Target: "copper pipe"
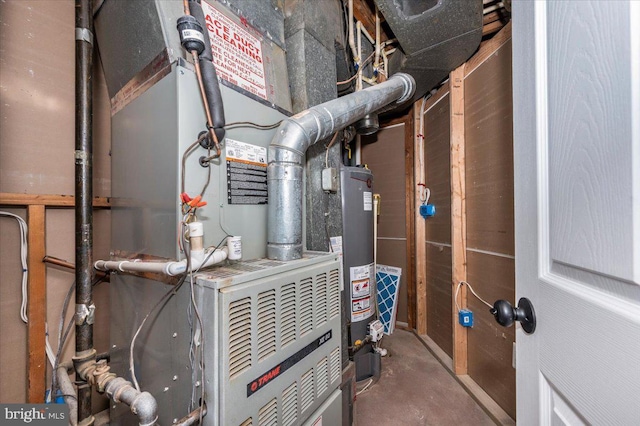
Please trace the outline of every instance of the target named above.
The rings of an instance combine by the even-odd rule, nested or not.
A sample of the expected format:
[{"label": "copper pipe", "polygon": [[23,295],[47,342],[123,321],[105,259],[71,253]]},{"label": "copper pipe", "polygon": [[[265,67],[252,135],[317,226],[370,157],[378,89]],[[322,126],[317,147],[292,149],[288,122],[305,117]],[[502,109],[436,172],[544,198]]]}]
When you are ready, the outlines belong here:
[{"label": "copper pipe", "polygon": [[42,262],[47,263],[58,266],[68,269],[73,270],[75,270],[75,265],[65,260],[50,256],[44,256]]},{"label": "copper pipe", "polygon": [[190,15],[190,8],[189,10],[188,0],[183,0],[183,4],[184,10],[185,15]]},{"label": "copper pipe", "polygon": [[206,116],[207,120],[207,127],[210,134],[215,145],[217,157],[220,157],[221,152],[218,139],[213,127],[213,122],[205,91],[200,68],[198,55],[196,51],[191,52],[193,58],[194,64],[199,86],[205,109]]},{"label": "copper pipe", "polygon": [[[65,260],[51,256],[47,255],[41,260],[45,263],[62,267],[63,268],[71,270],[75,270],[75,265]],[[108,278],[108,274],[101,271],[95,271],[96,276],[103,278],[104,277]]]}]

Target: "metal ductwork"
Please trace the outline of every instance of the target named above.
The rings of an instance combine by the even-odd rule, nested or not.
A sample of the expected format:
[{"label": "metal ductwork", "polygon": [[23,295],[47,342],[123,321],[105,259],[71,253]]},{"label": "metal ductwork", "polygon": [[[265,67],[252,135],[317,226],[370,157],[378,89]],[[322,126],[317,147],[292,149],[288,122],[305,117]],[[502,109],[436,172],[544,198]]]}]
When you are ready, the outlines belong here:
[{"label": "metal ductwork", "polygon": [[483,2],[479,0],[426,0],[422,1],[408,0],[374,0],[377,6],[400,44],[400,50],[390,57],[389,64],[391,73],[402,72],[411,74],[416,79],[416,91],[411,101],[417,100],[447,77],[450,71],[464,63],[477,49],[482,37]]},{"label": "metal ductwork", "polygon": [[307,149],[315,143],[328,137],[367,115],[380,110],[390,104],[399,105],[411,99],[415,91],[415,79],[407,74],[400,73],[392,76],[385,82],[351,94],[320,104],[283,121],[270,144],[269,151],[269,163],[267,171],[267,181],[269,194],[267,236],[267,256],[271,259],[287,261],[301,259],[303,250],[302,244],[303,220],[303,166]]}]

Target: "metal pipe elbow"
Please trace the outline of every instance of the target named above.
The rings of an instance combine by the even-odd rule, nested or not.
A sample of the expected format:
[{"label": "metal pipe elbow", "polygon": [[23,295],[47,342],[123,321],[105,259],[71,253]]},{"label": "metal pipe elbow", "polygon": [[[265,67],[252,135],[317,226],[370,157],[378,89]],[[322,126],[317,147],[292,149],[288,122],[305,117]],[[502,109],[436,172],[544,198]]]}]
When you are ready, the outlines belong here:
[{"label": "metal pipe elbow", "polygon": [[158,407],[156,399],[150,393],[145,391],[135,398],[131,405],[131,409],[132,413],[136,414],[139,420],[139,426],[151,426],[155,425],[158,419]]}]

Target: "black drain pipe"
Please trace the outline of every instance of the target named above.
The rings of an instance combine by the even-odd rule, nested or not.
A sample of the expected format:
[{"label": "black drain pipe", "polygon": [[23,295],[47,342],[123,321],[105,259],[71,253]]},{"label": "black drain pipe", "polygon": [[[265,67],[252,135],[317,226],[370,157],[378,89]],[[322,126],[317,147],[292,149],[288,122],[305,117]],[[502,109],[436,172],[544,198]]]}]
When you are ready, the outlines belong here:
[{"label": "black drain pipe", "polygon": [[[94,274],[92,257],[93,237],[93,216],[92,201],[93,197],[92,178],[92,95],[93,35],[94,30],[91,0],[75,0],[76,12],[75,44],[76,56],[75,79],[76,110],[75,125],[76,142],[75,147],[75,248],[76,312],[75,316],[76,348],[74,363],[81,363],[86,360],[95,359],[95,351],[93,347],[93,323],[95,307],[92,298],[92,283]],[[78,422],[82,425],[93,425],[91,405],[91,388],[87,381],[77,381],[78,393]]]}]

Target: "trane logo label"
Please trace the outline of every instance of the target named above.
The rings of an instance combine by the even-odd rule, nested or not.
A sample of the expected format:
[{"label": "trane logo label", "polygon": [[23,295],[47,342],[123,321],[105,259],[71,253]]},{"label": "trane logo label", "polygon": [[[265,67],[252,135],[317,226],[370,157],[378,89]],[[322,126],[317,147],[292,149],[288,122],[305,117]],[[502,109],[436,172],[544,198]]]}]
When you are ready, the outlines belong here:
[{"label": "trane logo label", "polygon": [[330,330],[297,352],[293,355],[249,383],[247,385],[247,397],[258,391],[276,378],[290,368],[310,354],[315,350],[327,342],[332,338],[332,331]]},{"label": "trane logo label", "polygon": [[251,391],[255,392],[256,391],[278,376],[281,371],[281,366],[279,365],[261,377],[257,380],[253,381],[250,385]]}]

